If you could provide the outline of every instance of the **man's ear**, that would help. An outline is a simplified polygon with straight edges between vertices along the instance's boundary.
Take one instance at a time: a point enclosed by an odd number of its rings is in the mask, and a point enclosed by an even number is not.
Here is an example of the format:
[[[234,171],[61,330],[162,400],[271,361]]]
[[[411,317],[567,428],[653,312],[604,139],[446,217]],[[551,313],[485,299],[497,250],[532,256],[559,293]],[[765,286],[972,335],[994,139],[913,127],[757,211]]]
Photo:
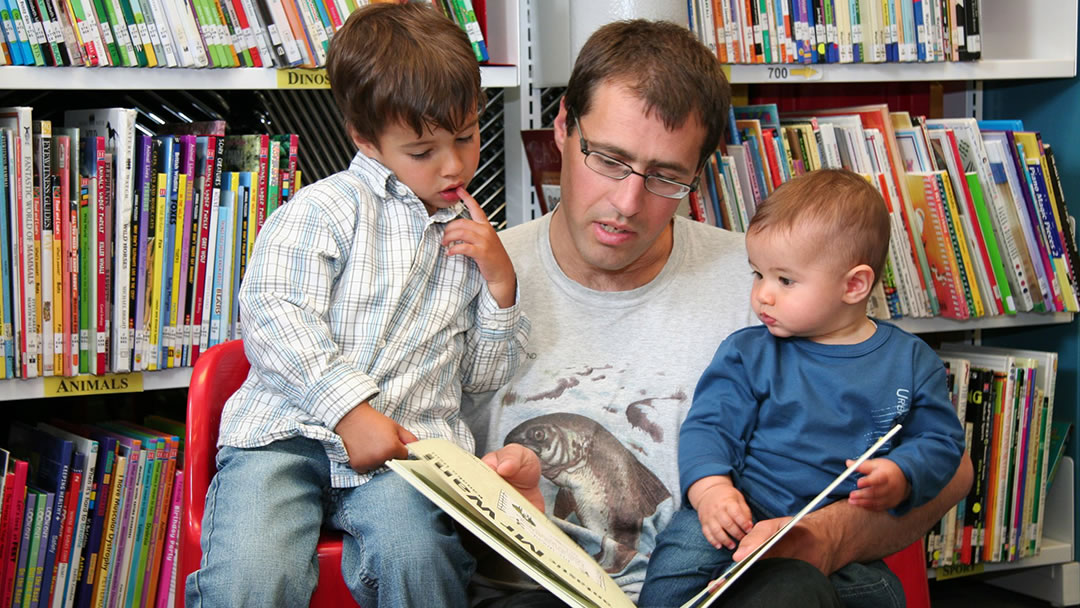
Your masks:
[[[555,143],[561,153],[564,152],[564,146],[567,135],[567,119],[568,113],[564,96],[560,101],[560,106],[559,111],[553,123],[554,129],[554,135]]]
[[[875,274],[871,267],[865,264],[861,264],[854,267],[847,272],[845,276],[845,287],[843,297],[845,303],[853,304],[865,301],[873,287],[875,282]]]

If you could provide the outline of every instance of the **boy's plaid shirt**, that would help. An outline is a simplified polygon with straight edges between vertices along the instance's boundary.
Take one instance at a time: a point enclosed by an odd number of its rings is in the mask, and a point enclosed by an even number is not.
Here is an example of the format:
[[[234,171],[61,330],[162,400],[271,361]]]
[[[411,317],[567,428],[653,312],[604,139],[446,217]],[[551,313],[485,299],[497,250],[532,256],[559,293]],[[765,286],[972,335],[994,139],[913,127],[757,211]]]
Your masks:
[[[239,295],[245,351],[253,367],[246,381],[224,407],[218,444],[251,448],[299,435],[322,443],[331,461],[331,483],[335,488],[363,484],[372,474],[359,475],[348,466],[348,455],[334,427],[346,413],[364,400],[421,438],[443,437],[473,452],[474,438],[459,414],[462,389],[475,392],[493,390],[511,379],[528,338],[529,322],[516,305],[505,310],[498,307],[474,261],[462,255],[447,256],[441,242],[445,226],[464,212],[463,202],[429,216],[421,201],[384,166],[358,152],[348,169],[306,187],[269,217],[258,237]]]

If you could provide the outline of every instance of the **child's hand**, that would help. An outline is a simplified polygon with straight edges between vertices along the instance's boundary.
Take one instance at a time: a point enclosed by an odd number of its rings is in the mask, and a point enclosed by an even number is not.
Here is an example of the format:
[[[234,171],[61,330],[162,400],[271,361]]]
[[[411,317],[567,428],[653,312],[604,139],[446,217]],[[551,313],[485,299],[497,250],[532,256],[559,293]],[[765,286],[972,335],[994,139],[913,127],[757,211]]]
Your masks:
[[[731,550],[735,549],[736,545],[753,527],[752,516],[742,494],[736,489],[728,478],[723,476],[706,477],[692,485],[688,494],[692,504],[698,512],[703,534],[708,542],[717,548],[725,547]]]
[[[849,494],[849,503],[857,506],[876,511],[882,511],[895,507],[905,499],[910,491],[910,487],[904,474],[896,463],[886,458],[874,458],[866,461],[855,470],[865,475],[857,480],[857,489]],[[847,460],[848,467],[854,461]]]
[[[349,465],[359,473],[364,473],[383,465],[387,460],[408,458],[408,451],[405,444],[418,440],[412,433],[365,402],[350,410],[333,429],[342,439],[349,457]]]
[[[510,259],[494,229],[479,204],[464,188],[460,187],[457,192],[469,211],[471,219],[460,218],[449,223],[446,228],[442,244],[447,247],[448,255],[463,254],[473,259],[487,282],[490,292],[501,308],[508,308],[514,304],[516,292],[516,274]]]

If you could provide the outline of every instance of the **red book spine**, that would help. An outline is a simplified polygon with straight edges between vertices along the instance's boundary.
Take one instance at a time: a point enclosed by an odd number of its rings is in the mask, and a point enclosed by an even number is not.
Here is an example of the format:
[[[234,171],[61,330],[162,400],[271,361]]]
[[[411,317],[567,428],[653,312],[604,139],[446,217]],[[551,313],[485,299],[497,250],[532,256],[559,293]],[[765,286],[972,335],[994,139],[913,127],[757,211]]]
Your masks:
[[[95,288],[98,295],[95,316],[96,337],[93,355],[97,361],[96,374],[106,374],[107,366],[106,337],[106,325],[108,298],[106,268],[107,245],[106,240],[106,210],[108,195],[108,172],[105,156],[105,146],[104,137],[98,137],[97,154],[96,158],[97,166],[98,184],[95,208],[97,238],[95,256]]]

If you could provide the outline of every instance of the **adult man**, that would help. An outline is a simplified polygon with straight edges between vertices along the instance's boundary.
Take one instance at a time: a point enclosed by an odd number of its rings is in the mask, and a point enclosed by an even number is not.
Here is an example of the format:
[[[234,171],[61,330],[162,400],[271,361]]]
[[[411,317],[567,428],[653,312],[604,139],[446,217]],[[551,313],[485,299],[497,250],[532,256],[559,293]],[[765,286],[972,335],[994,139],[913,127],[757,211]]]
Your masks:
[[[680,26],[657,22],[613,22],[594,33],[579,54],[555,123],[555,138],[562,155],[562,201],[554,213],[501,234],[518,273],[521,304],[533,320],[529,352],[514,381],[496,393],[476,396],[462,408],[476,434],[478,448],[497,451],[486,459],[528,491],[536,463],[520,444],[537,453],[545,480],[540,487],[550,515],[608,570],[626,593],[636,598],[657,531],[665,527],[680,501],[675,456],[679,425],[689,406],[699,376],[726,335],[752,322],[749,299],[751,277],[742,237],[672,216],[723,134],[731,94],[715,57]],[[839,605],[838,592],[848,606],[888,606],[894,580],[890,574],[845,567],[830,580],[823,576],[851,562],[881,557],[910,543],[968,490],[971,464],[965,459],[953,481],[937,499],[899,520],[838,503],[816,512],[769,554],[802,560],[763,560],[732,590],[731,605]],[[782,521],[760,521],[742,543],[736,559],[765,539]]]

